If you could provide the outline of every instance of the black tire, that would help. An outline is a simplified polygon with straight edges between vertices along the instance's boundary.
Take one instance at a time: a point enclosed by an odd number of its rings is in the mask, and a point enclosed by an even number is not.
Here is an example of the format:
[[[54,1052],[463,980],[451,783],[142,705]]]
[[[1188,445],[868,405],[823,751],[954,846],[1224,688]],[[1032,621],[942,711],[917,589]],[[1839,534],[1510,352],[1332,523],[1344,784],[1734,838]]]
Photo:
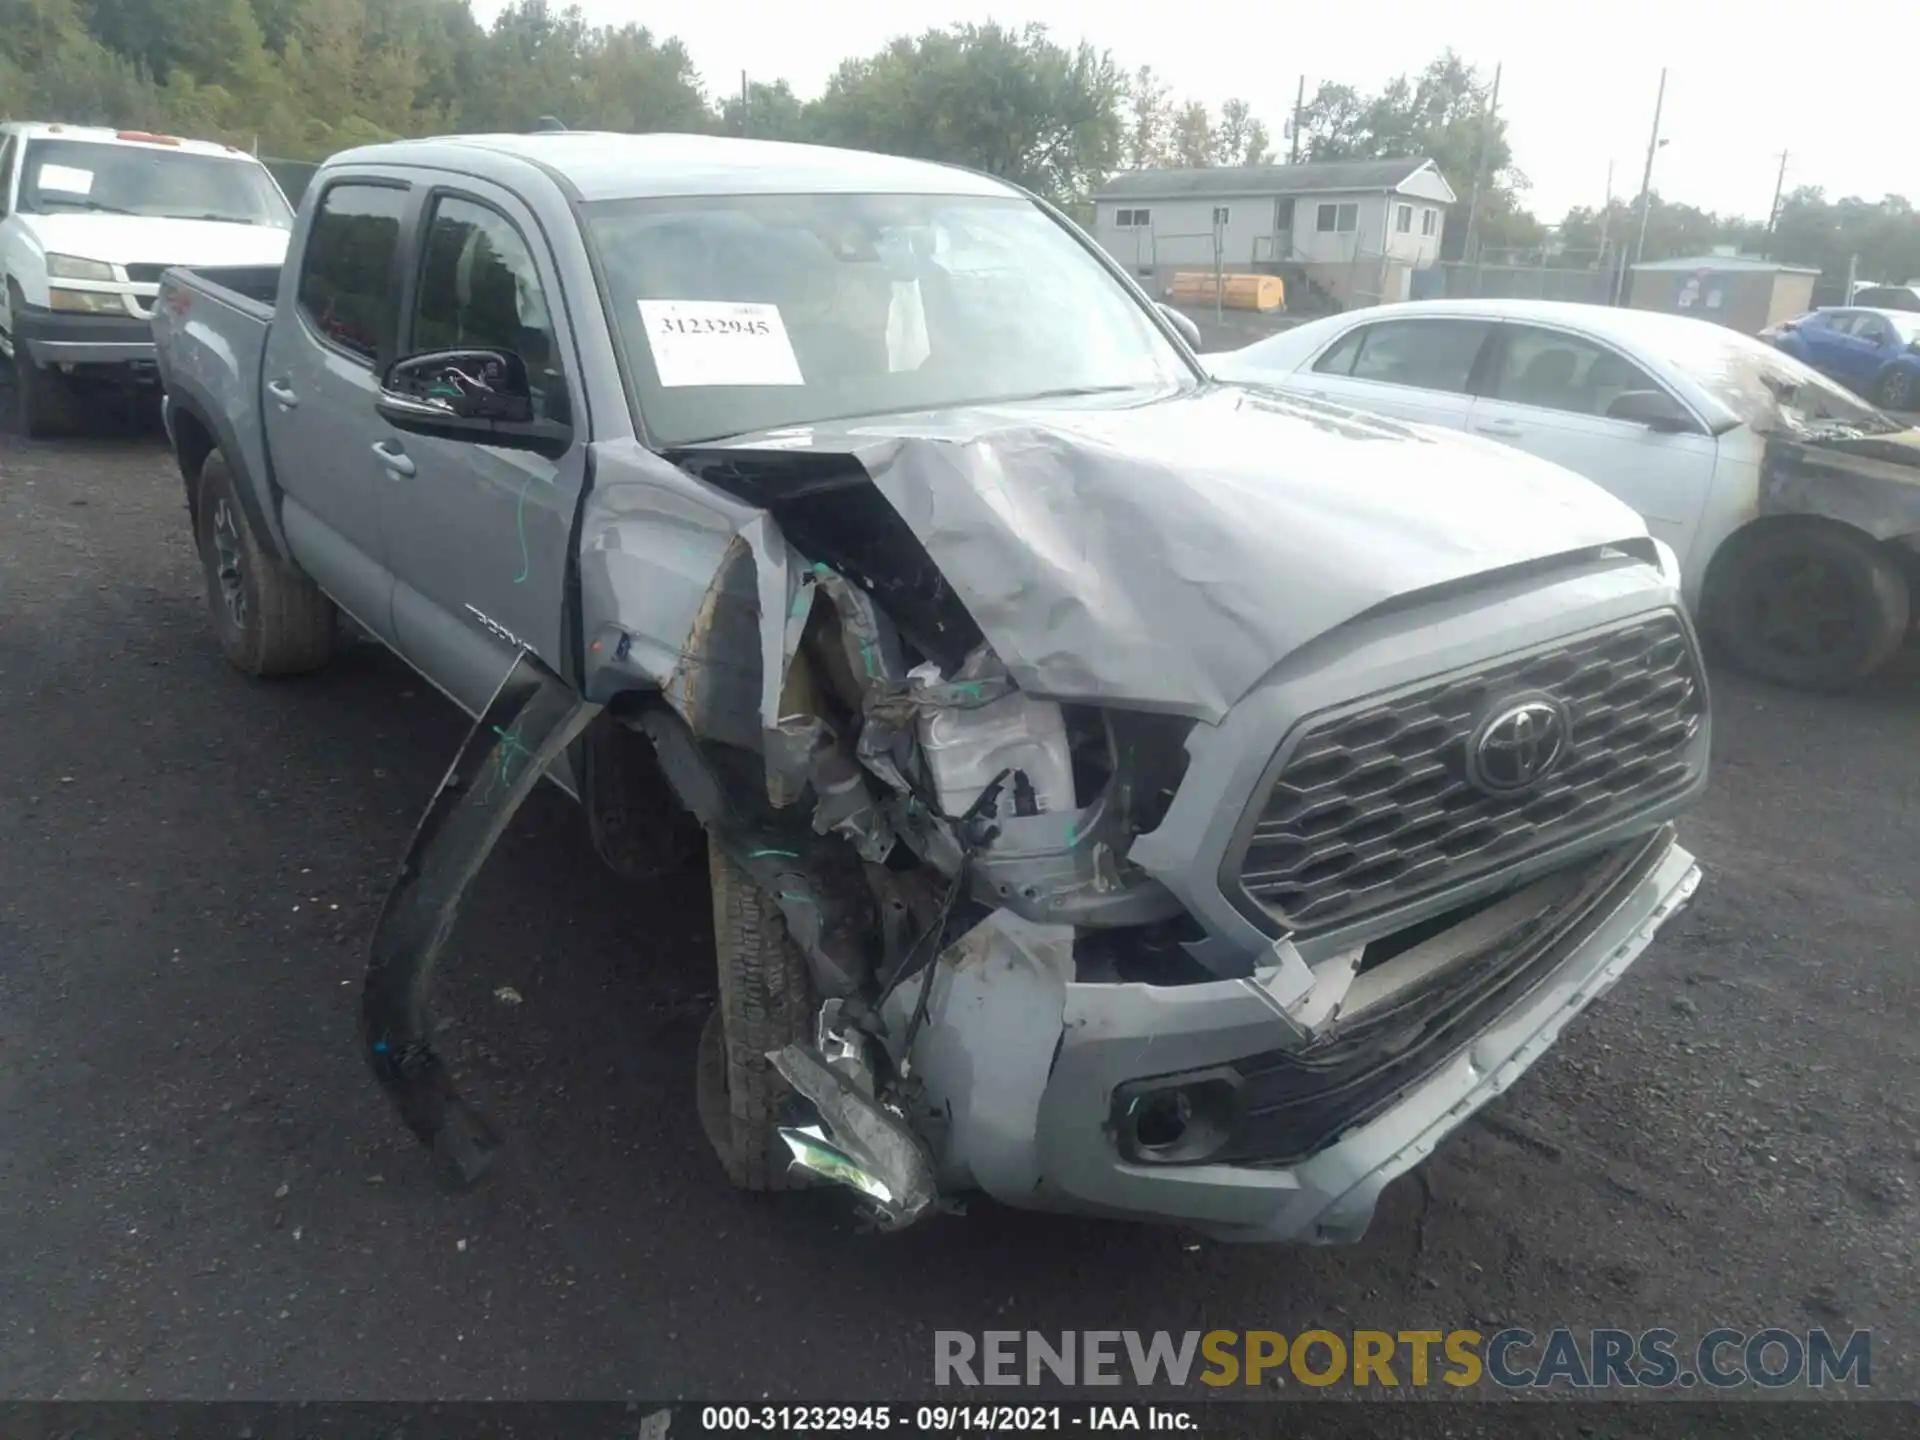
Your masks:
[[[74,435],[84,428],[83,406],[70,381],[58,371],[43,369],[17,347],[13,363],[14,423],[17,434],[37,441]]]
[[[217,449],[203,463],[197,486],[196,530],[211,615],[223,654],[234,667],[251,676],[295,675],[320,668],[331,657],[336,631],[336,612],[326,595],[299,569],[268,554],[260,544],[237,497],[232,472]]]
[[[789,1088],[765,1057],[788,1043],[809,1039],[814,1004],[805,959],[788,935],[778,907],[718,845],[708,841],[718,972],[718,1002],[701,1035],[696,1090],[701,1123],[732,1184],[750,1191],[782,1191],[804,1187],[805,1176],[790,1173],[790,1154],[773,1129]]]
[[[1762,528],[1734,538],[1711,574],[1705,606],[1711,629],[1733,664],[1754,676],[1803,689],[1836,691],[1861,681],[1885,663],[1901,645],[1912,617],[1909,585],[1897,562],[1869,536],[1838,524],[1810,521]]]
[[[1875,403],[1884,409],[1895,411],[1911,411],[1920,408],[1920,376],[1911,371],[1893,368],[1884,375],[1878,385]]]
[[[592,723],[583,740],[583,788],[591,837],[599,858],[623,879],[649,884],[692,871],[705,858],[706,837],[697,820],[680,804],[648,739],[627,729],[608,713]]]

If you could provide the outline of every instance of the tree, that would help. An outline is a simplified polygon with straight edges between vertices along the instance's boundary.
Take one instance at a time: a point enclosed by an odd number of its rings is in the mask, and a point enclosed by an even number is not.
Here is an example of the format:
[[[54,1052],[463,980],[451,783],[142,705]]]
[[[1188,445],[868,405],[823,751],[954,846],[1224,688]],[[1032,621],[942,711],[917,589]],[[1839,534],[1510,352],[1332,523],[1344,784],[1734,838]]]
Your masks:
[[[1466,211],[1485,145],[1487,164],[1480,202],[1483,249],[1497,243],[1528,244],[1544,232],[1538,221],[1518,203],[1518,194],[1527,188],[1526,177],[1514,166],[1505,116],[1488,113],[1489,88],[1475,69],[1449,49],[1414,76],[1401,75],[1370,97],[1342,84],[1321,84],[1303,114],[1306,159],[1325,160],[1415,157],[1433,160],[1461,200],[1452,210],[1444,244],[1448,255],[1457,257],[1464,248]]]
[[[729,95],[722,104],[720,127],[725,134],[784,141],[804,141],[812,135],[812,120],[807,107],[793,92],[787,81],[780,80],[770,85],[754,82],[749,84],[745,104],[738,94]]]
[[[1263,165],[1273,162],[1269,135],[1264,124],[1251,116],[1251,107],[1246,101],[1235,98],[1222,103],[1218,124],[1214,128],[1214,163],[1224,166]]]
[[[1161,82],[1151,66],[1141,66],[1127,81],[1125,127],[1122,146],[1122,165],[1130,170],[1163,167],[1171,163],[1173,114],[1168,88]]]
[[[1213,163],[1215,148],[1212,121],[1207,108],[1195,100],[1181,106],[1174,116],[1172,141],[1173,157],[1177,165],[1189,168],[1205,167]]]
[[[1060,202],[1074,202],[1114,169],[1121,153],[1124,80],[1108,54],[1085,44],[1069,49],[1052,42],[1041,25],[1012,30],[990,22],[929,31],[916,38],[900,38],[875,55],[842,63],[811,110],[817,136],[830,142],[967,165],[1012,180]]]

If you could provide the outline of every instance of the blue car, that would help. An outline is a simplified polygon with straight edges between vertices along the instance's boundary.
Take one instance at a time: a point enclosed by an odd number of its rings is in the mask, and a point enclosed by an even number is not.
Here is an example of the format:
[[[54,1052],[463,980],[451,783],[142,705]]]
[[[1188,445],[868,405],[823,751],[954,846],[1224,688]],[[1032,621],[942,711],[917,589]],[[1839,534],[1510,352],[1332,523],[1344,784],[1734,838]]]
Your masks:
[[[1920,410],[1920,314],[1886,309],[1834,307],[1821,309],[1761,332],[1761,338],[1887,410]]]

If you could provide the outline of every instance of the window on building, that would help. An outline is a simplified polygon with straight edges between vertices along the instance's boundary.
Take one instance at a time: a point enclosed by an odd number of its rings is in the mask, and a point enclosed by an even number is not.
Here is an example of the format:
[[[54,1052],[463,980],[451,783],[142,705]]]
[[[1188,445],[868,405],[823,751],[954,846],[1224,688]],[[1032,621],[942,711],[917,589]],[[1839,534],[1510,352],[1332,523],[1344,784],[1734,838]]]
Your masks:
[[[1147,228],[1151,222],[1151,210],[1135,208],[1133,209],[1118,209],[1115,213],[1115,228],[1127,229],[1132,228]]]
[[[1395,228],[1397,233],[1408,234],[1412,233],[1412,226],[1413,206],[1405,204],[1397,205],[1396,211]]]
[[[1452,393],[1465,393],[1477,357],[1494,327],[1488,322],[1459,320],[1424,319],[1382,322],[1360,326],[1337,342],[1313,367],[1315,371],[1358,379]]]
[[[1217,228],[1223,228],[1228,225],[1230,217],[1230,208],[1223,206],[1215,206],[1213,210],[1213,225]]]
[[[403,187],[342,183],[327,190],[311,223],[297,290],[297,305],[315,331],[327,341],[370,363],[392,338],[397,302],[392,270],[407,193]]]
[[[1275,231],[1286,232],[1292,230],[1295,216],[1294,211],[1295,201],[1290,197],[1276,199],[1275,204],[1274,227]]]
[[[1316,229],[1322,233],[1350,233],[1357,229],[1357,203],[1324,203],[1317,206]]]
[[[1421,231],[1422,236],[1430,237],[1436,234],[1439,210],[1431,207],[1423,208],[1422,216]]]

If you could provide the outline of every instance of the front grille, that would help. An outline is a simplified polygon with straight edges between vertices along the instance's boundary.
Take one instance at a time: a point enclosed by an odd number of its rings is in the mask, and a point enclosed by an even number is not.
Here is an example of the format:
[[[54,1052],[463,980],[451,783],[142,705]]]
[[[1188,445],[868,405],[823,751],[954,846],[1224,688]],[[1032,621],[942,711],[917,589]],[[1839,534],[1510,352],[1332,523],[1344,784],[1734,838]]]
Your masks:
[[[1440,971],[1426,983],[1373,1013],[1364,1012],[1303,1051],[1278,1050],[1234,1060],[1240,1115],[1228,1145],[1206,1158],[1223,1163],[1287,1164],[1313,1154],[1349,1130],[1376,1117],[1410,1086],[1434,1071],[1554,972],[1612,909],[1610,902],[1649,875],[1673,846],[1673,829],[1664,826],[1656,835],[1581,862],[1584,872],[1572,893],[1519,920],[1478,953]]]
[[[1694,742],[1705,710],[1705,692],[1696,651],[1678,614],[1667,612],[1626,626],[1599,632],[1309,722],[1268,789],[1236,867],[1245,894],[1301,936],[1345,924],[1448,883],[1464,881],[1631,815],[1683,789],[1702,761]],[[1572,721],[1569,746],[1557,767],[1538,785],[1514,795],[1489,795],[1467,781],[1466,742],[1490,706],[1523,692],[1543,692],[1564,704]]]
[[[157,284],[165,270],[172,267],[162,264],[130,263],[125,266],[130,283]]]

